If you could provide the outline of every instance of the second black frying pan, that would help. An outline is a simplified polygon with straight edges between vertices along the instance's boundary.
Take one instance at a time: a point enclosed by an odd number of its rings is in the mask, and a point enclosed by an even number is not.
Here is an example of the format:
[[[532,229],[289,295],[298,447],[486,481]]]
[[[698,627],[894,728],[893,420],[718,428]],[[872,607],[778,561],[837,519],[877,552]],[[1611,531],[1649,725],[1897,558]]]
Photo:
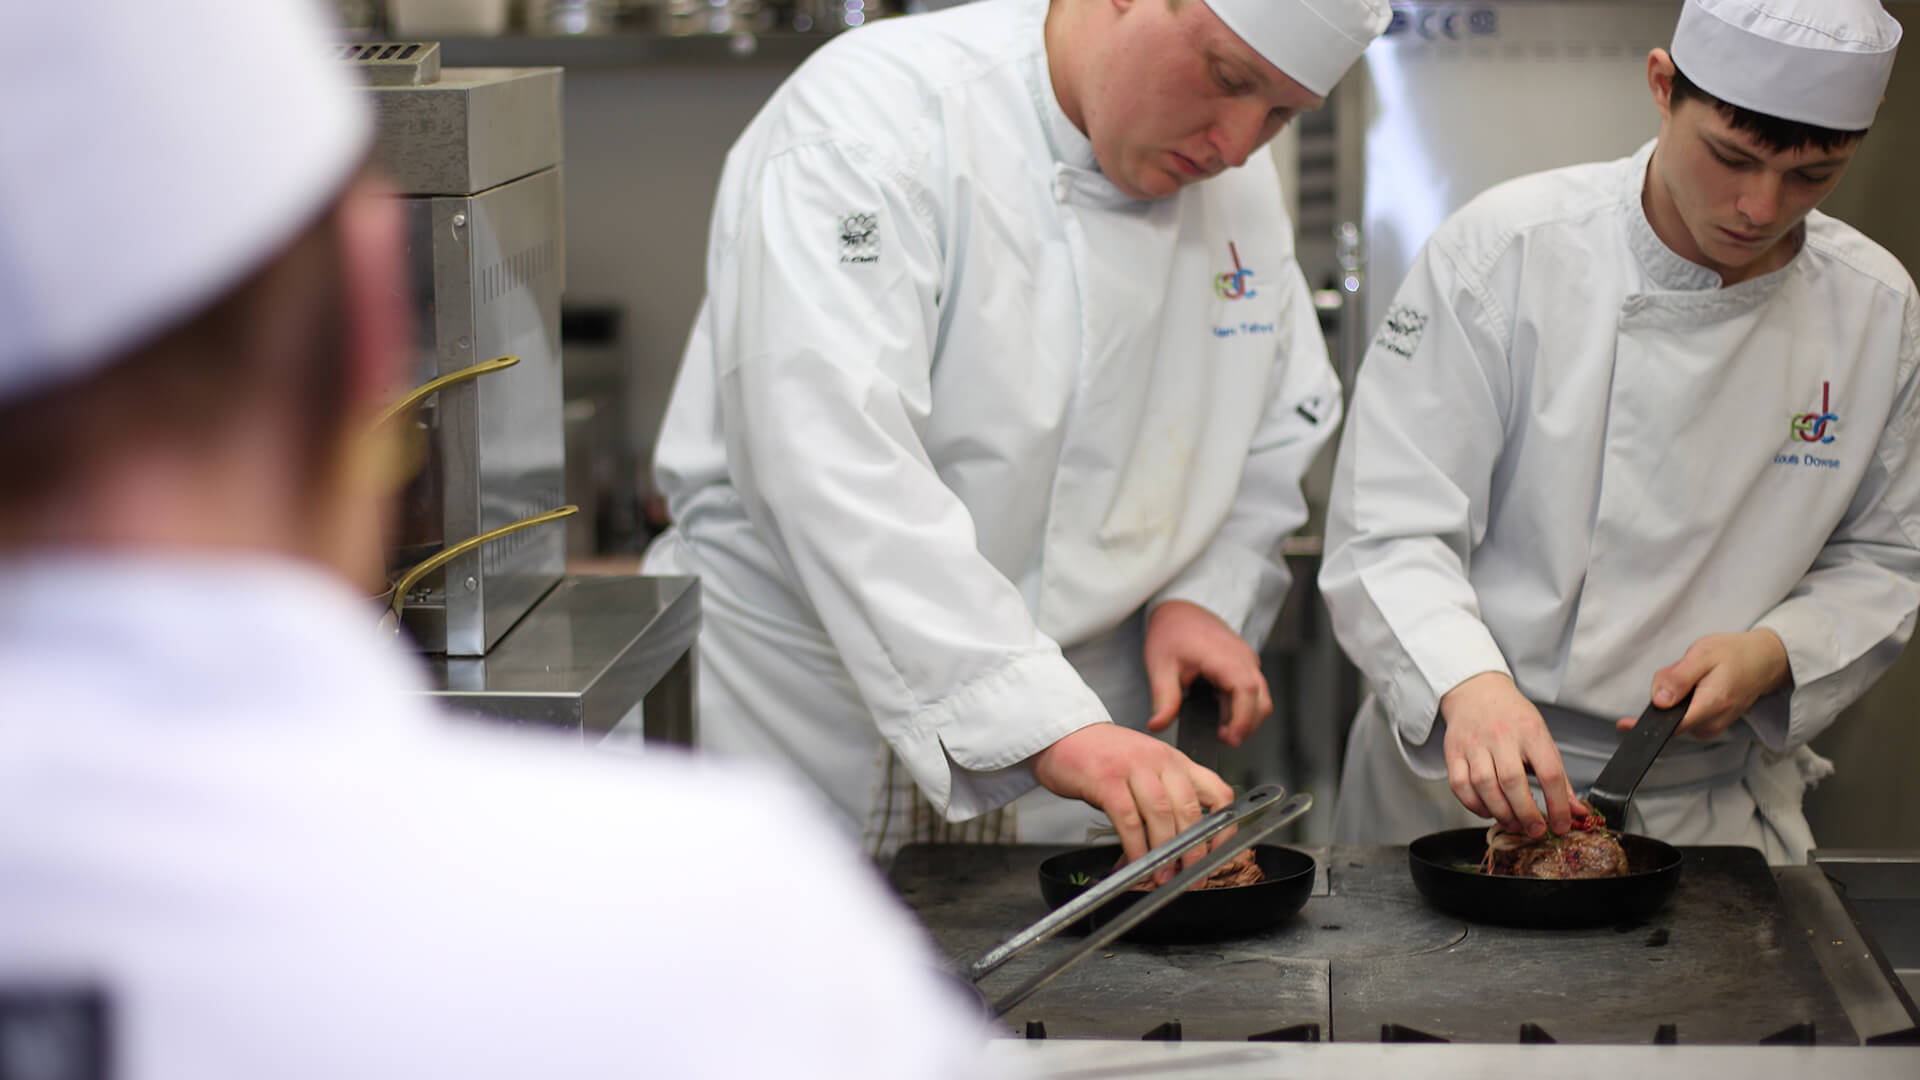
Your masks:
[[[1678,884],[1684,856],[1677,848],[1656,839],[1623,832],[1633,791],[1680,724],[1692,699],[1690,694],[1671,708],[1650,707],[1624,737],[1585,799],[1618,835],[1628,860],[1629,873],[1618,877],[1556,880],[1487,875],[1477,868],[1487,849],[1485,828],[1456,829],[1423,836],[1408,846],[1409,869],[1416,886],[1433,906],[1466,919],[1512,926],[1561,928],[1638,921],[1662,908]]]
[[[1486,851],[1485,828],[1468,828],[1429,834],[1413,842],[1408,849],[1410,871],[1416,886],[1434,907],[1469,920],[1521,927],[1564,928],[1638,921],[1656,912],[1667,902],[1679,882],[1683,856],[1677,848],[1658,840],[1633,834],[1618,834],[1631,871],[1623,877],[1560,880],[1491,876],[1476,868]]]

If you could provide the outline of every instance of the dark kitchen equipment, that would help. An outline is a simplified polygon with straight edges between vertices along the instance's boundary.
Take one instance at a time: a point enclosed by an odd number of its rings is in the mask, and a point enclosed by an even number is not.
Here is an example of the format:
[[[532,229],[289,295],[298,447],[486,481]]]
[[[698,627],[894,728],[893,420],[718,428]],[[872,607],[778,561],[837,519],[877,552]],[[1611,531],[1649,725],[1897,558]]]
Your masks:
[[[1633,792],[1675,731],[1691,702],[1691,693],[1672,708],[1648,707],[1608,761],[1585,798],[1618,834],[1631,870],[1625,877],[1555,880],[1492,876],[1477,869],[1486,851],[1486,830],[1478,828],[1451,830],[1422,836],[1408,846],[1409,869],[1417,887],[1433,906],[1464,918],[1510,926],[1559,928],[1635,922],[1662,908],[1678,883],[1683,858],[1677,848],[1652,838],[1622,832]]]
[[[1312,808],[1312,795],[1303,792],[1283,799],[1279,785],[1263,785],[1244,794],[1230,806],[1210,813],[1194,825],[1089,887],[1086,891],[981,956],[967,971],[974,983],[1114,899],[1161,868],[1178,860],[1191,848],[1234,826],[1236,834],[1159,888],[1144,894],[1090,933],[1076,948],[1049,961],[1014,990],[992,1003],[992,1016],[999,1017],[1055,978],[1182,897],[1183,893],[1231,859]]]
[[[1189,891],[1125,935],[1129,941],[1157,943],[1203,942],[1236,937],[1273,927],[1293,916],[1306,902],[1314,883],[1316,864],[1311,855],[1276,845],[1257,845],[1251,850],[1267,879],[1252,885]],[[1041,863],[1038,873],[1042,895],[1050,907],[1057,908],[1083,893],[1117,864],[1122,853],[1118,844],[1081,848],[1054,856]],[[1146,893],[1128,891],[1072,927],[1083,933],[1105,924]]]

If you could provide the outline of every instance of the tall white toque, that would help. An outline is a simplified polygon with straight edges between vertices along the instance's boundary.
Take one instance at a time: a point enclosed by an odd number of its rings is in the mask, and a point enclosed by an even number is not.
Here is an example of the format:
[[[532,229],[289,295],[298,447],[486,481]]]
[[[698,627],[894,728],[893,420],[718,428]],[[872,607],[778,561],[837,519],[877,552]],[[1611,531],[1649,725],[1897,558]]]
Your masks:
[[[295,237],[339,191],[370,146],[371,123],[363,97],[334,53],[326,22],[311,0],[92,0],[82,3],[0,3],[0,167],[0,405],[92,372],[217,299]]]
[[[1238,36],[1273,65],[1318,96],[1325,97],[1367,46],[1386,29],[1392,14],[1387,0],[1204,0],[1214,13]]]
[[[1697,86],[1721,100],[1763,114],[1842,131],[1864,130],[1872,124],[1891,72],[1903,28],[1874,0],[1686,0],[1669,51],[1676,66]]]

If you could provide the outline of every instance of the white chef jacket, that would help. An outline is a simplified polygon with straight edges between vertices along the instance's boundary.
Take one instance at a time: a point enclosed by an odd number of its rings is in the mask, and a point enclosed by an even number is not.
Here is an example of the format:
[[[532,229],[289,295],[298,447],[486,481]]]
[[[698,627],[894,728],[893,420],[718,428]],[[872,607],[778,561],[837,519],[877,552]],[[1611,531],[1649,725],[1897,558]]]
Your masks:
[[[1910,634],[1920,596],[1920,490],[1915,391],[1920,315],[1911,278],[1891,255],[1852,228],[1817,211],[1807,217],[1801,249],[1783,269],[1724,289],[1716,273],[1678,257],[1655,236],[1641,206],[1652,142],[1630,158],[1536,174],[1492,188],[1448,220],[1427,243],[1364,359],[1336,471],[1321,584],[1340,640],[1377,695],[1357,724],[1354,752],[1405,761],[1347,770],[1432,778],[1445,775],[1439,696],[1477,672],[1507,671],[1530,700],[1561,707],[1548,718],[1577,790],[1590,783],[1618,741],[1611,720],[1646,708],[1653,675],[1703,635],[1768,627],[1784,641],[1794,678],[1719,740],[1676,739],[1650,774],[1640,803],[1656,831],[1712,843],[1682,829],[1685,804],[1700,808],[1706,790],[1742,785],[1763,818],[1799,816],[1800,779],[1822,769],[1800,749],[1891,664]],[[1344,838],[1406,839],[1422,822],[1393,818],[1393,796],[1343,790],[1337,830]],[[1791,824],[1787,856],[1808,843],[1803,820]],[[1656,815],[1662,787],[1689,795]],[[1730,828],[1749,816],[1720,808]]]
[[[307,568],[245,556],[73,557],[0,563],[0,1035],[0,1055],[30,1052],[19,1003],[101,994],[115,1076],[130,1080],[295,1077],[952,1077],[974,1074],[980,1026],[936,978],[925,942],[822,813],[786,784],[682,759],[600,757],[560,739],[446,719],[430,708],[409,658],[374,642],[372,606]]]
[[[796,763],[859,824],[879,794],[889,745],[934,805],[955,821],[998,807],[1035,784],[1023,760],[1076,729],[1109,719],[1109,707],[1061,652],[1138,637],[1123,630],[1143,608],[1170,599],[1194,601],[1258,646],[1289,583],[1277,544],[1306,518],[1298,479],[1337,421],[1340,397],[1292,247],[1275,170],[1268,155],[1162,201],[1136,202],[1110,184],[1052,94],[1043,42],[1044,0],[994,0],[863,28],[820,49],[776,94],[729,154],[714,211],[704,300],[665,420],[655,462],[677,526],[648,555],[650,571],[698,572],[704,580],[702,745]],[[1082,665],[1125,672],[1130,685],[1106,690],[1138,727],[1150,712],[1138,651]]]

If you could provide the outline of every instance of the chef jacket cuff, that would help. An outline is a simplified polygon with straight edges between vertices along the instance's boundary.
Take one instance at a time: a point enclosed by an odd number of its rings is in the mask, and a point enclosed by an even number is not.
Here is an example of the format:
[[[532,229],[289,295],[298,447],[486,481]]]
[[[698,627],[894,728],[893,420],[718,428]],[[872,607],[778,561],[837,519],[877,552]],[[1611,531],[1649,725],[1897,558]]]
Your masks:
[[[1239,549],[1210,550],[1150,599],[1147,614],[1171,599],[1192,603],[1217,616],[1257,652],[1263,647],[1291,578],[1285,565]],[[1271,597],[1262,597],[1262,585],[1270,587]],[[1277,588],[1273,587],[1275,574],[1279,575]]]
[[[1099,697],[1056,650],[1023,654],[918,711],[912,726],[936,753],[903,755],[918,785],[949,820],[958,822],[995,809],[1036,786],[1027,760],[1071,732],[1110,719]]]
[[[1443,632],[1423,635],[1428,642],[1445,641],[1439,647],[1410,650],[1410,662],[1388,689],[1387,700],[1396,730],[1411,747],[1428,742],[1438,719],[1440,698],[1474,675],[1495,672],[1512,676],[1501,650],[1483,623],[1473,617],[1447,619]]]
[[[1834,667],[1830,657],[1838,650],[1825,620],[1806,619],[1778,609],[1756,622],[1754,629],[1769,629],[1779,637],[1787,652],[1789,667],[1789,685],[1761,697],[1746,715],[1746,721],[1769,751],[1782,752],[1807,742],[1826,720],[1838,714],[1848,703],[1840,680],[1820,678],[1817,673]]]

